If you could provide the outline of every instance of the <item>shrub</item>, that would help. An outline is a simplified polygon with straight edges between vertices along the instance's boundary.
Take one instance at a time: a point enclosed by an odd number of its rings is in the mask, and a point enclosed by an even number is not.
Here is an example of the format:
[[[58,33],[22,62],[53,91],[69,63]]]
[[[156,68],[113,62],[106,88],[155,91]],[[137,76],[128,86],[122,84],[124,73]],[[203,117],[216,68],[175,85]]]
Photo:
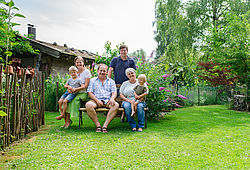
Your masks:
[[[45,107],[46,111],[57,111],[57,103],[62,94],[67,90],[64,87],[64,86],[69,78],[70,77],[67,73],[65,76],[66,77],[61,76],[58,74],[54,77],[50,75],[45,82],[45,102],[46,100]],[[57,81],[58,83],[58,98],[56,98],[57,90]]]
[[[160,112],[165,111],[172,110],[176,107],[181,107],[185,103],[182,101],[186,99],[186,97],[182,95],[176,95],[176,90],[172,84],[174,77],[169,73],[162,71],[163,70],[157,67],[159,66],[153,66],[154,64],[149,62],[147,63],[143,63],[142,61],[138,61],[140,62],[137,62],[137,71],[136,69],[137,76],[140,74],[145,74],[147,77],[147,82],[149,90],[149,93],[146,98],[147,107],[149,108],[149,117],[158,117],[160,113]]]

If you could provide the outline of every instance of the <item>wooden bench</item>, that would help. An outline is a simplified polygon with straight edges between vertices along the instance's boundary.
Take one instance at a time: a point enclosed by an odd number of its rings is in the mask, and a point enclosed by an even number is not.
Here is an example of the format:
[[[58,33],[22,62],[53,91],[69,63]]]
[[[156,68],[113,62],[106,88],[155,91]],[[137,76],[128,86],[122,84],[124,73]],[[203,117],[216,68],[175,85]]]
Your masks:
[[[82,118],[82,112],[86,112],[86,108],[80,107],[79,110],[79,128],[80,130],[82,123],[83,125]],[[147,114],[148,108],[144,108],[144,116],[145,120],[144,123],[146,129],[147,127]],[[98,108],[97,107],[96,112],[108,112],[109,110],[109,108]],[[120,112],[124,111],[124,109],[120,107],[118,110],[118,111],[122,111]],[[82,104],[81,106],[83,106]],[[84,105],[85,107],[85,104]]]

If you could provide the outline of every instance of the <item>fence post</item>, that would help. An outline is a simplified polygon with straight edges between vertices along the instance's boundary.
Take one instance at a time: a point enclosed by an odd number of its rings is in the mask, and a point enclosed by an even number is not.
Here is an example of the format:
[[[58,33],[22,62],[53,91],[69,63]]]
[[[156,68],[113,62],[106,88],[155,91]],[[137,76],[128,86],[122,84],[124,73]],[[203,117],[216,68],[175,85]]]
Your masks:
[[[198,106],[200,106],[200,93],[199,84],[197,84],[198,90]]]
[[[0,64],[0,92],[2,89],[2,72],[3,66],[4,65]],[[2,130],[1,126],[2,128],[2,122],[1,124],[2,120],[2,116],[0,116],[0,141],[2,141],[2,135],[1,137]],[[2,107],[2,93],[0,93],[0,107]]]
[[[11,113],[13,109],[11,106],[12,92],[12,88],[14,79],[13,75],[9,75],[11,79],[10,80],[9,89],[8,104],[8,108],[9,106],[8,111],[9,113],[8,117],[8,121],[7,119],[8,123],[8,136],[9,134],[8,139],[10,144],[11,130],[11,118],[10,120],[11,116]]]
[[[43,72],[42,75],[42,125],[46,124],[45,123],[45,72]]]
[[[16,112],[18,103],[17,102],[17,91],[18,93],[17,88],[19,86],[15,85],[17,84],[17,73],[16,68],[14,74],[13,80],[14,78],[13,91],[13,113],[12,122],[12,126],[11,131],[12,129],[12,135],[15,136],[16,118]]]
[[[20,138],[22,125],[22,121],[21,117],[22,119],[23,104],[24,100],[23,98],[25,85],[26,83],[26,78],[25,74],[26,70],[24,68],[22,71],[21,85],[20,88],[21,86],[21,91],[19,100],[20,104],[19,102],[19,108],[17,116],[17,121],[16,134],[18,135],[18,139]]]
[[[217,104],[218,94],[217,90],[218,91],[217,87],[215,87],[216,91],[216,106]]]
[[[59,107],[58,104],[58,96],[59,86],[59,82],[57,80],[56,85],[56,100],[55,107],[56,105],[56,110],[57,112],[59,108],[57,107]]]

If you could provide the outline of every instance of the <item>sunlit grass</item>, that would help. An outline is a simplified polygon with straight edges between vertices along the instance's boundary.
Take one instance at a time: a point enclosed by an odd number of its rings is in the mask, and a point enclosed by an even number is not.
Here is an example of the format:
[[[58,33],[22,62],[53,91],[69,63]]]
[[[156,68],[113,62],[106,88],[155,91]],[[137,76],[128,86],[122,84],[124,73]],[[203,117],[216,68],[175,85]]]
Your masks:
[[[160,121],[148,121],[148,128],[141,133],[137,132],[131,132],[128,123],[121,123],[119,118],[114,119],[110,125],[108,134],[100,133],[95,133],[94,123],[85,115],[82,129],[78,130],[78,118],[73,118],[73,127],[69,129],[63,129],[59,127],[64,123],[61,121],[56,121],[55,118],[58,113],[46,113],[46,124],[47,128],[27,142],[11,147],[6,155],[2,157],[4,168],[28,169],[49,169],[53,168],[60,169],[93,168],[104,169],[137,169],[141,168],[152,169],[166,168],[173,169],[250,169],[249,157],[250,153],[249,148],[250,144],[249,130],[249,114],[227,110],[224,106],[205,106],[201,107],[182,108],[167,115]],[[105,117],[99,115],[100,122],[104,122]]]

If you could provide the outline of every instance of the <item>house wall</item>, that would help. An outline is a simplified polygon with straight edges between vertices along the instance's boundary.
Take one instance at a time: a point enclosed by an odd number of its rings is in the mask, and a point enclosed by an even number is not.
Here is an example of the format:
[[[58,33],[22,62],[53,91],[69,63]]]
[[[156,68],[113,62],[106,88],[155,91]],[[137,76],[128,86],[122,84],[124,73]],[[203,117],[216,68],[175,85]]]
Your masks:
[[[68,74],[68,71],[69,67],[74,65],[74,61],[72,60],[67,60],[59,58],[53,58],[55,57],[51,58],[51,62],[50,63],[51,67],[50,71],[51,69],[51,75],[54,76],[58,74],[58,73],[63,76],[66,74]]]
[[[47,77],[50,75],[55,76],[59,73],[62,77],[63,76],[66,74],[68,74],[68,70],[70,66],[74,65],[74,57],[62,56],[59,58],[54,57],[49,55],[45,53],[40,53],[40,55],[23,55],[15,58],[21,58],[21,67],[26,68],[28,67],[26,66],[31,66],[31,67],[39,69],[41,71],[45,72],[45,76]],[[88,69],[92,63],[92,62],[88,61],[90,62],[86,63],[85,64]]]
[[[26,68],[27,68],[27,66],[35,67],[34,66],[34,62],[35,64],[36,57],[28,55],[24,55],[20,57],[14,57],[17,58],[21,58],[21,67]]]

